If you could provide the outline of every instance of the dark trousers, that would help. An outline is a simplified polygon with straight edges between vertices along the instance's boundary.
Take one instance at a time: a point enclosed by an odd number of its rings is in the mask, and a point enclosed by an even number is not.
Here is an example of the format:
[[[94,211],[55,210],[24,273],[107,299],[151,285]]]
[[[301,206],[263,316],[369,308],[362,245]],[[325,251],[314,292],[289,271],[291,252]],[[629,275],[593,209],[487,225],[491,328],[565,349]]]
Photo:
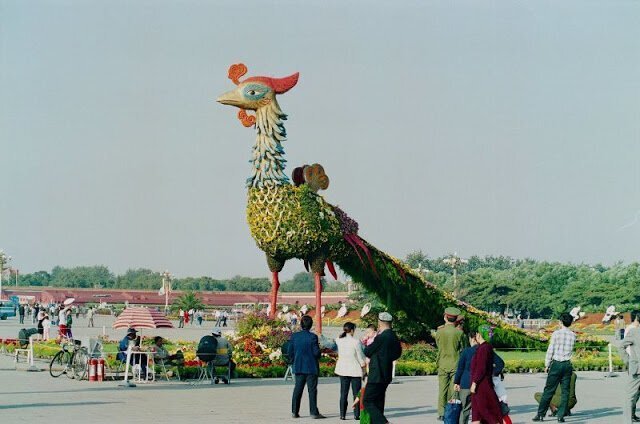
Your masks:
[[[363,402],[364,403],[364,407],[370,415],[371,420],[371,424],[385,424],[387,420],[384,415],[385,400],[386,390],[389,383],[373,383],[369,382],[366,386]]]
[[[354,399],[359,396],[359,393],[361,389],[362,382],[361,377],[340,376],[340,417],[346,417],[348,402],[349,387],[351,387],[352,393]],[[359,403],[354,410],[354,416],[358,419],[360,412]]]
[[[24,323],[24,315],[22,314],[23,315],[19,315],[19,323],[22,324]]]
[[[295,385],[292,398],[292,413],[297,414],[299,413],[301,401],[305,385],[307,386],[309,398],[310,415],[320,415],[317,406],[317,393],[318,375],[312,374],[295,374]]]
[[[552,361],[550,367],[548,375],[538,410],[538,415],[544,417],[546,414],[553,396],[559,384],[561,384],[561,401],[558,410],[557,417],[561,418],[565,416],[568,409],[568,403],[570,392],[570,388],[571,376],[573,371],[572,366],[570,361],[566,361],[560,362],[556,361]]]

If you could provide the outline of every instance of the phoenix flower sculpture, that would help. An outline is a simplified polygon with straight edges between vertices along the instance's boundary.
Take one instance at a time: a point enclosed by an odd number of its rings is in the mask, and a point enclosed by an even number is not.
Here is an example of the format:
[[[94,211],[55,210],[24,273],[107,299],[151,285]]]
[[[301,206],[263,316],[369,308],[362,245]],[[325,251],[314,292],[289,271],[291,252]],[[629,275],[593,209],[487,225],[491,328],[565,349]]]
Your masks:
[[[268,266],[272,274],[272,288],[270,298],[270,311],[272,318],[276,312],[279,284],[278,275],[287,260],[297,258],[302,260],[306,268],[313,272],[315,283],[315,318],[316,332],[321,334],[322,279],[326,269],[336,278],[335,262],[351,278],[379,296],[389,310],[400,313],[421,324],[427,329],[436,327],[445,307],[455,305],[466,309],[467,322],[473,325],[493,321],[490,316],[467,305],[428,282],[422,276],[397,259],[376,248],[358,235],[358,224],[338,207],[327,203],[318,192],[329,187],[329,178],[320,164],[304,165],[293,170],[291,180],[285,173],[286,162],[283,144],[286,140],[284,122],[287,118],[276,98],[290,90],[299,82],[298,72],[283,78],[256,76],[239,80],[248,72],[245,64],[234,64],[229,68],[228,76],[237,87],[217,98],[219,103],[239,108],[238,117],[244,126],[255,128],[257,134],[250,161],[250,174],[246,181],[248,192],[247,218],[251,233],[259,248],[265,252]],[[508,338],[521,340],[518,344],[531,345],[532,340],[517,329],[502,324],[502,329]]]

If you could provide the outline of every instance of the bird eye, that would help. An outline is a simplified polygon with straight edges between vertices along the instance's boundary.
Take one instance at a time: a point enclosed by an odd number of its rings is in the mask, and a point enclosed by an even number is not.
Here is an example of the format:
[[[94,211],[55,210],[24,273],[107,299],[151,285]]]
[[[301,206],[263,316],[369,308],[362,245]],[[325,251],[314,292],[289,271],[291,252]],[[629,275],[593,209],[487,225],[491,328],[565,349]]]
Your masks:
[[[249,90],[248,93],[249,95],[254,96],[256,93],[256,91],[254,90]]]

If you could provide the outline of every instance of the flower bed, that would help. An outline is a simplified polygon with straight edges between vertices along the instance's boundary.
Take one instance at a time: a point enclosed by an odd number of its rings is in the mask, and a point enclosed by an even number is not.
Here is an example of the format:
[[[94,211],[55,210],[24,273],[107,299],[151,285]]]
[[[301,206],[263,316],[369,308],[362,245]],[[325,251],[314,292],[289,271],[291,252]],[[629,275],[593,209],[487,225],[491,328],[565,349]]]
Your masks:
[[[225,335],[234,346],[233,359],[237,365],[236,370],[237,378],[280,378],[284,376],[287,366],[282,350],[291,333],[283,320],[272,320],[260,315],[248,315],[238,323],[237,334]],[[437,350],[431,345],[424,343],[417,343],[412,345],[403,345],[403,354],[396,366],[396,375],[401,376],[410,376],[433,375],[437,373],[436,360]],[[577,346],[573,361],[575,370],[601,370],[608,369],[608,357],[601,352],[602,341],[586,337]],[[166,340],[165,347],[172,354],[179,350],[184,354],[184,368],[179,371],[186,378],[195,378],[202,363],[196,356],[197,342],[180,340]],[[513,356],[505,361],[505,371],[510,373],[519,372],[541,372],[544,368],[543,355],[533,357],[529,355],[523,359]],[[55,341],[37,342],[34,346],[35,357],[48,359],[52,357],[61,349]],[[320,376],[333,376],[336,359],[336,353],[324,348],[320,362]],[[103,348],[108,366],[113,367],[119,365],[116,359],[118,341],[103,339]],[[6,352],[12,353],[19,342],[15,339],[4,339],[2,344]],[[618,369],[624,369],[624,364],[616,354],[613,361],[613,366]],[[150,346],[153,342],[152,337],[143,337],[142,346]],[[584,344],[588,344],[591,348],[580,347]]]

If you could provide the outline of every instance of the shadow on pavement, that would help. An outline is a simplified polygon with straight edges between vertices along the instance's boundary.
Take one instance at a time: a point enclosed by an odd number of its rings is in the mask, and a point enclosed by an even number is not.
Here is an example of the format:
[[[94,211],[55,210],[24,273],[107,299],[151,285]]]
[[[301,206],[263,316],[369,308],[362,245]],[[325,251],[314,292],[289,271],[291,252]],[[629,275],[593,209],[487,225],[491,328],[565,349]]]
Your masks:
[[[582,410],[572,411],[572,415],[565,417],[566,421],[576,424],[581,423],[587,423],[591,420],[622,415],[622,411],[620,407],[614,407],[612,408],[603,408],[588,410]],[[522,414],[530,414],[532,419],[537,411],[538,405],[520,405],[511,407],[511,415]],[[555,417],[547,416],[544,421],[555,421]]]
[[[44,402],[36,403],[25,404],[7,405],[0,405],[0,410],[9,409],[17,409],[37,407],[60,407],[77,406],[96,405],[100,405],[118,403],[123,403],[121,402],[112,402],[90,401],[85,402],[58,403],[42,403]]]
[[[522,405],[513,405],[509,404],[510,412],[511,410],[510,415],[513,415],[526,414],[530,413],[535,415],[538,409],[538,405],[536,404]]]
[[[572,422],[588,422],[589,419],[594,419],[622,415],[622,407],[614,407],[612,408],[601,408],[589,410],[584,410],[572,411],[572,416],[566,418],[567,422],[571,421]]]
[[[538,387],[534,385],[529,385],[531,386],[507,386],[507,389],[510,390],[526,389],[530,389]]]
[[[391,408],[385,408],[385,416],[388,418],[396,418],[409,416],[429,414],[436,414],[438,410],[434,409],[428,409],[428,406],[419,406],[415,407],[409,407],[403,408],[399,407]]]

